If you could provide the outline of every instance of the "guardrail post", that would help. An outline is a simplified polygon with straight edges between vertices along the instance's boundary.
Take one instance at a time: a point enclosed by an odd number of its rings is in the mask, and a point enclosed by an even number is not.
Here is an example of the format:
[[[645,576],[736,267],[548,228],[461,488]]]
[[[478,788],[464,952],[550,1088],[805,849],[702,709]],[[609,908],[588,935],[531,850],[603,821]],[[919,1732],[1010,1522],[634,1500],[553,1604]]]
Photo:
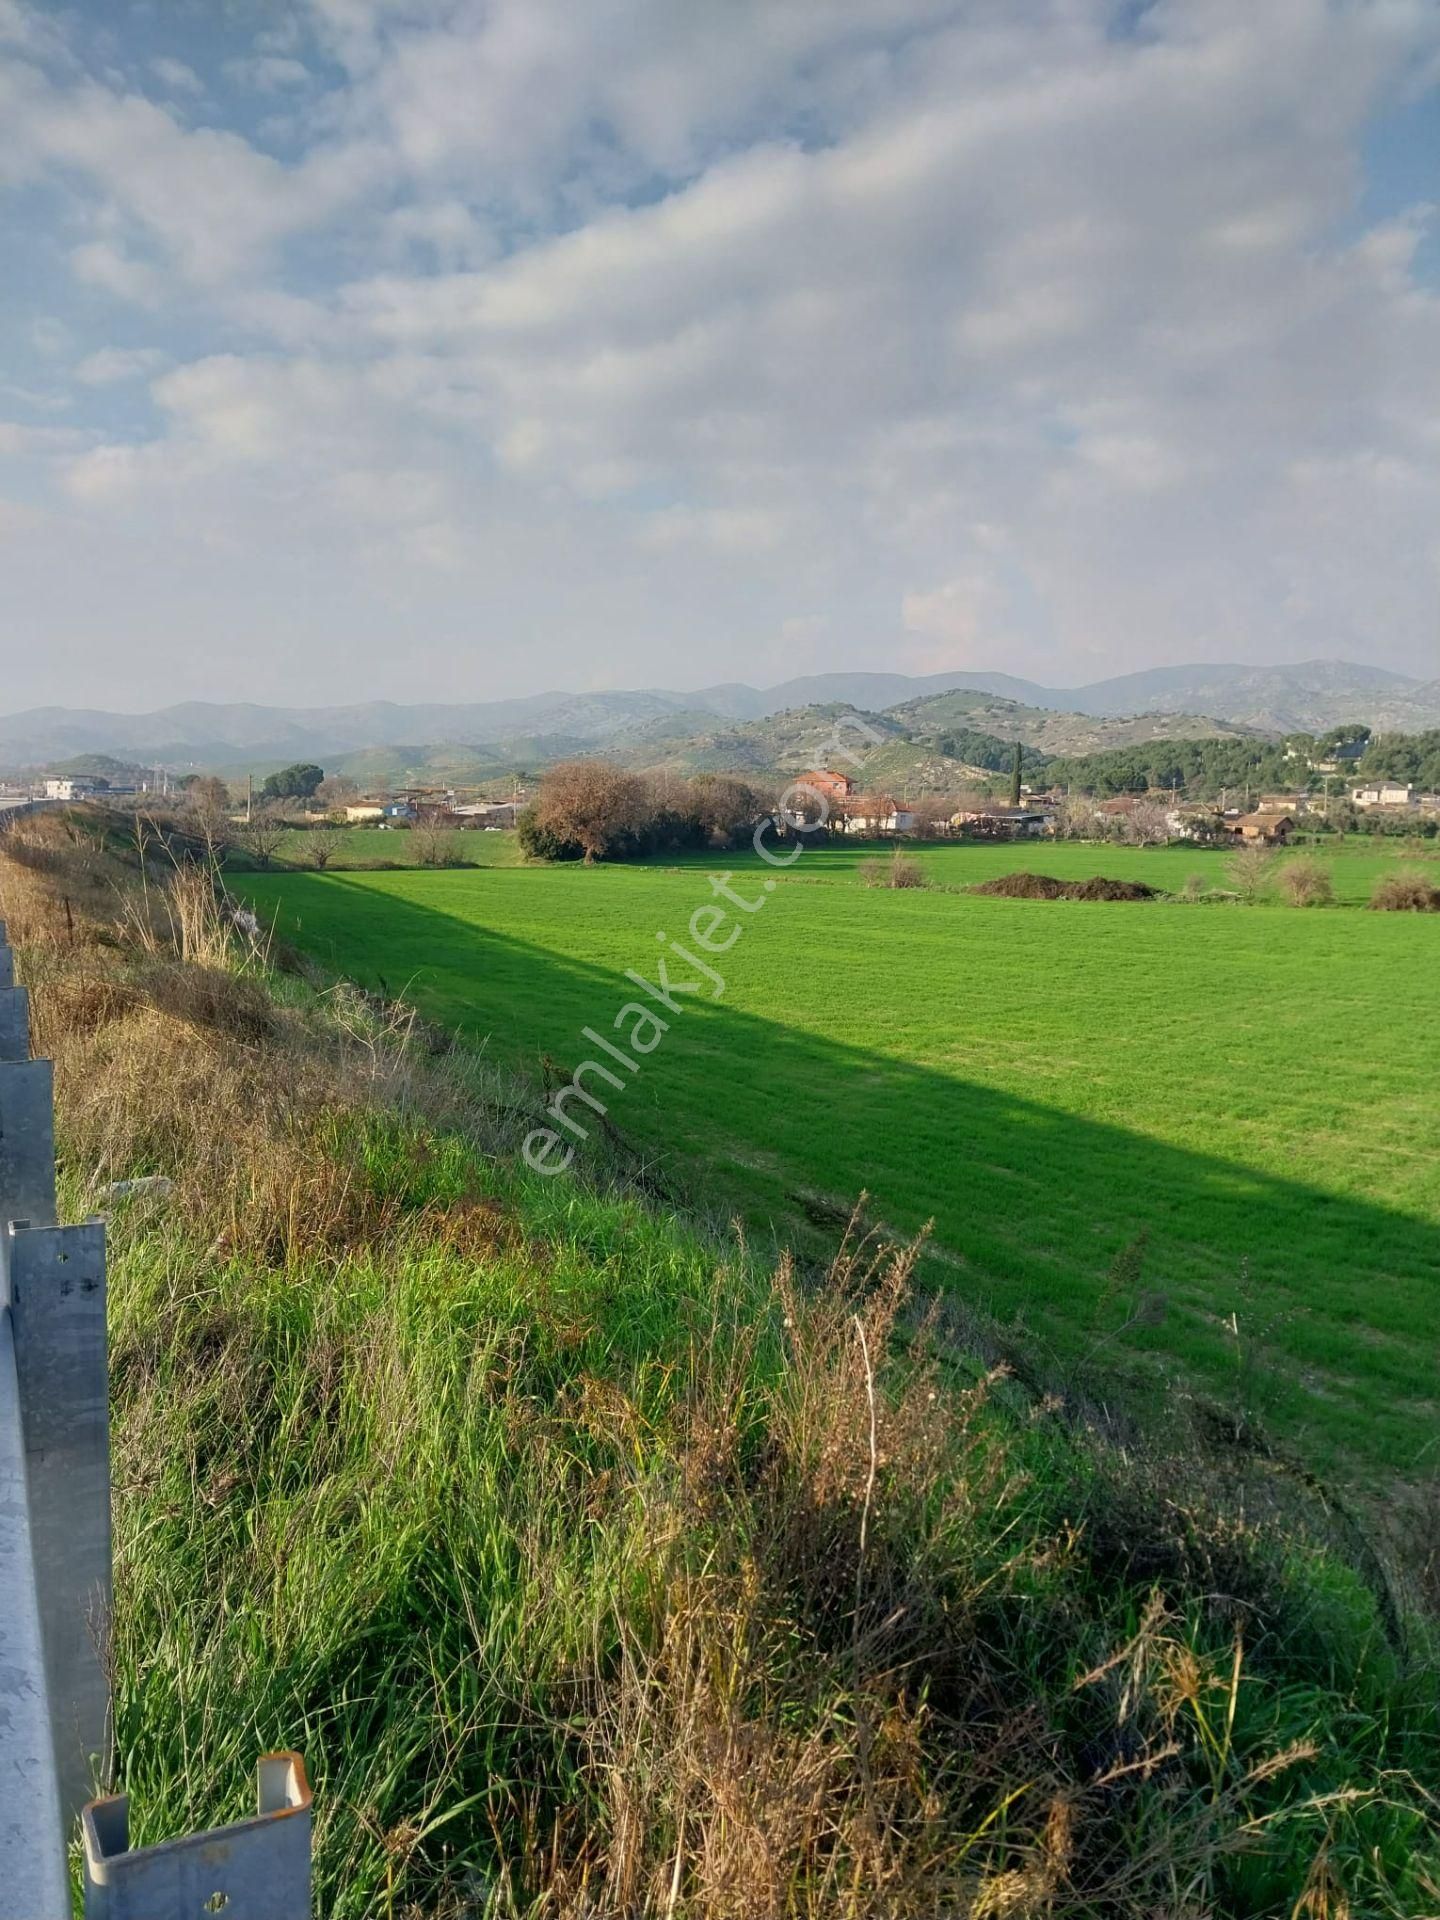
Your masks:
[[[97,1223],[40,1229],[14,1222],[8,1232],[10,1303],[24,1442],[35,1587],[41,1616],[48,1696],[62,1813],[68,1832],[99,1783],[109,1784],[109,1646],[112,1595],[104,1225]]]
[[[0,1061],[9,1062],[25,1061],[29,1056],[28,994],[24,987],[0,988]]]
[[[52,1226],[56,1218],[52,1068],[50,1060],[0,1061],[0,1196],[6,1220],[23,1218],[37,1226]]]
[[[65,1843],[54,1764],[39,1610],[32,1570],[24,1449],[10,1315],[0,1310],[0,1747],[4,1763],[4,1791],[0,1795],[0,1911],[16,1920],[69,1920],[71,1911]]]
[[[233,1825],[131,1852],[128,1843],[128,1797],[118,1796],[93,1802],[82,1815],[86,1879],[85,1920],[158,1920],[223,1912],[227,1920],[311,1920],[311,1796],[301,1756],[285,1751],[264,1756],[258,1764],[258,1815]]]

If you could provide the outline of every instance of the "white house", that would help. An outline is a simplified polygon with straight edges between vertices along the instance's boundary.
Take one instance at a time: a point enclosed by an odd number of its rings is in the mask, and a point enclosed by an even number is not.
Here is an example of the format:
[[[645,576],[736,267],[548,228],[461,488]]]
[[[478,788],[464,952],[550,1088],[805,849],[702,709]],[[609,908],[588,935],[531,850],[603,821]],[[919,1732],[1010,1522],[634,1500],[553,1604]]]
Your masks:
[[[1351,800],[1357,808],[1391,807],[1410,807],[1418,803],[1415,791],[1409,784],[1389,779],[1378,779],[1354,786],[1351,790]]]
[[[84,776],[64,776],[60,777],[47,777],[45,784],[46,799],[69,801],[89,797],[99,790],[95,779]]]

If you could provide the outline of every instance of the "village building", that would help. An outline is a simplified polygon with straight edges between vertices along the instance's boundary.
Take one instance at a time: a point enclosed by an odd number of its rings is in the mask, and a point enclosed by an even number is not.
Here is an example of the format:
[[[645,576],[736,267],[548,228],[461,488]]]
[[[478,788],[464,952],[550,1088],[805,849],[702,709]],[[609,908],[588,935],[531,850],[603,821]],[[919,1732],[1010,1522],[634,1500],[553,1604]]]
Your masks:
[[[849,775],[826,769],[811,770],[799,777],[797,784],[812,789],[833,805],[848,800],[856,792],[856,783]]]
[[[72,776],[46,777],[45,794],[46,799],[67,801],[88,798],[100,791],[100,783],[92,777],[78,775]]]
[[[509,829],[515,826],[520,806],[514,802],[468,802],[456,806],[453,810],[456,817],[468,825],[488,829]]]
[[[1000,839],[1041,838],[1053,825],[1054,813],[1039,808],[984,805],[959,809],[951,816],[950,824],[953,829],[979,837]]]
[[[1254,812],[1227,820],[1228,827],[1246,842],[1275,845],[1288,844],[1296,826],[1295,818],[1289,813]]]
[[[1350,794],[1352,803],[1359,809],[1384,808],[1412,808],[1418,804],[1419,796],[1409,784],[1397,780],[1380,778],[1354,786]]]

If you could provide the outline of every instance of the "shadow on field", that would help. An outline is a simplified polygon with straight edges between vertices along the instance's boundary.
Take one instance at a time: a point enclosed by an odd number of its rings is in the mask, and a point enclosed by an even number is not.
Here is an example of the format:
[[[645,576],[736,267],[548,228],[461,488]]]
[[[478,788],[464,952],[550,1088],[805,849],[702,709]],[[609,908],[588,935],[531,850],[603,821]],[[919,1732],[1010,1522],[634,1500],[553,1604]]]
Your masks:
[[[621,1134],[692,1178],[700,1162],[702,1194],[804,1252],[820,1252],[861,1190],[871,1193],[873,1217],[906,1234],[936,1223],[928,1280],[973,1309],[1026,1327],[1063,1357],[1196,1384],[1219,1409],[1253,1416],[1307,1458],[1371,1478],[1388,1470],[1418,1477],[1440,1466],[1434,1381],[1440,1353],[1440,1230],[1423,1220],[1204,1155],[702,999],[690,999],[640,1073],[616,1093],[597,1085]],[[416,1002],[425,1013],[527,1067],[547,1054],[564,1077],[598,1050],[579,1036],[586,1025],[608,1036],[617,1009],[643,995],[609,967],[594,967],[338,876],[287,875],[264,890],[279,907],[276,930],[340,973]],[[1146,1235],[1139,1282],[1113,1278],[1117,1257]],[[633,966],[653,977],[649,929],[637,927]]]

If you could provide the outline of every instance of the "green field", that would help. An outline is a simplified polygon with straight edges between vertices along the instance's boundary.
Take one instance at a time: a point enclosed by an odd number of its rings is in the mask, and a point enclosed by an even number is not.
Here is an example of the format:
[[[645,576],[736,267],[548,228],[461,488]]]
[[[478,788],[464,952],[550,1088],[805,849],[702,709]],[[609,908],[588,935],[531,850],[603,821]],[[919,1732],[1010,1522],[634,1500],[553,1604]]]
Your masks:
[[[608,1098],[615,1126],[727,1206],[805,1250],[864,1188],[878,1220],[906,1232],[935,1221],[929,1271],[960,1304],[1021,1324],[1064,1365],[1082,1359],[1149,1392],[1197,1390],[1213,1408],[1253,1417],[1311,1462],[1373,1484],[1440,1468],[1436,1382],[1440,1313],[1440,1045],[1431,1016],[1440,927],[1424,917],[1278,907],[1056,904],[864,889],[855,870],[866,851],[847,847],[808,854],[765,895],[767,869],[748,855],[729,860],[738,892],[765,901],[723,961],[724,999],[690,999],[641,1073]],[[716,859],[657,866],[258,876],[244,884],[281,932],[345,974],[412,998],[429,1014],[530,1063],[547,1054],[568,1076],[628,999],[627,967],[654,979],[658,931],[683,941]],[[1219,855],[1065,847],[929,849],[922,857],[938,883],[951,887],[1023,864],[1070,877],[1098,870],[1176,885],[1196,871],[1224,884]],[[1117,1255],[1143,1233],[1146,1309],[1136,1317],[1107,1279]],[[1344,852],[1334,861],[1339,896],[1359,901],[1393,856]]]
[[[342,828],[330,864],[344,868],[375,866],[414,866],[420,864],[419,854],[425,839],[404,829],[355,826]],[[457,836],[459,857],[468,866],[509,866],[519,861],[518,837],[513,831],[465,830]],[[294,829],[285,835],[278,850],[278,861],[304,867],[312,864],[309,832]]]

